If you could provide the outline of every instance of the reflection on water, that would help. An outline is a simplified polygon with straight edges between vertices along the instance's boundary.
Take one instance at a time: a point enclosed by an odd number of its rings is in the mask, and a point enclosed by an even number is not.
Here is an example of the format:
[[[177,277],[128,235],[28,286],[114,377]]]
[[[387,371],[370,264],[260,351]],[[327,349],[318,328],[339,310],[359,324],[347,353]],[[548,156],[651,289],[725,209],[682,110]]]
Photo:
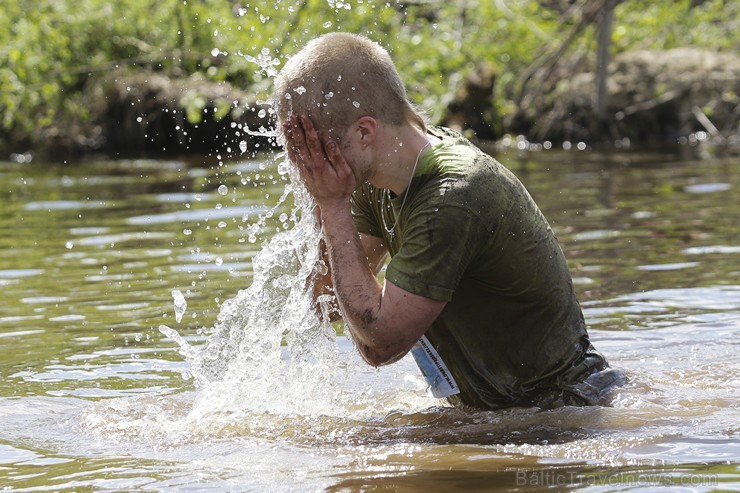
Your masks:
[[[364,365],[346,338],[335,338],[300,306],[302,288],[290,279],[314,267],[310,224],[292,209],[295,198],[274,162],[250,161],[221,164],[153,161],[88,162],[70,166],[0,163],[0,290],[0,370],[0,485],[19,491],[99,489],[148,490],[179,489],[217,490],[438,491],[532,490],[676,488],[704,491],[740,488],[740,244],[739,161],[675,162],[660,156],[579,154],[535,154],[534,160],[500,156],[525,183],[550,220],[566,251],[596,347],[630,375],[631,384],[613,394],[613,408],[517,409],[487,412],[452,409],[429,396],[411,359],[376,371]],[[184,304],[174,308],[172,292],[182,293]]]

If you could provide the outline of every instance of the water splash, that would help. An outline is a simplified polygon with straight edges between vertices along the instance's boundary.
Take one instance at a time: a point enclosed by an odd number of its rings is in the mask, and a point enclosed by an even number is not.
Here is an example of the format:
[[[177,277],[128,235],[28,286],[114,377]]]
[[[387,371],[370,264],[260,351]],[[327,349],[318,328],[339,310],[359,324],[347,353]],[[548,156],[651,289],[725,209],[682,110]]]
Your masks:
[[[248,53],[244,53],[238,50],[237,54],[243,57],[248,62],[256,64],[259,68],[257,74],[265,75],[265,76],[273,78],[277,75],[278,71],[276,67],[280,65],[281,62],[279,58],[271,55],[270,49],[265,47],[261,49],[260,53],[256,57]]]
[[[313,210],[315,205],[294,176],[286,186],[285,192],[276,206],[259,219],[258,228],[293,194],[295,206],[289,215],[294,228],[276,233],[253,259],[253,283],[223,304],[214,327],[204,330],[207,339],[201,345],[192,344],[173,329],[163,325],[159,330],[175,341],[188,364],[186,375],[194,379],[197,392],[187,420],[202,431],[207,429],[216,434],[235,427],[245,431],[264,427],[271,419],[285,427],[285,419],[275,416],[318,416],[347,409],[353,395],[336,390],[336,368],[340,367],[335,329],[318,315],[313,301],[311,279],[316,271],[325,269],[319,248],[320,231],[313,214],[303,212]],[[295,171],[285,162],[277,168],[281,176]]]

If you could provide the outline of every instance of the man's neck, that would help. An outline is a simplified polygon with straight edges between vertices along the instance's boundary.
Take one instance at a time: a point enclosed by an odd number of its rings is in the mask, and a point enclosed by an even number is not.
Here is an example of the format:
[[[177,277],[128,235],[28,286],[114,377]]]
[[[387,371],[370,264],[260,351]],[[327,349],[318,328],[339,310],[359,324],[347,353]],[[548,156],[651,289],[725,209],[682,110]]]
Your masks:
[[[435,137],[425,133],[417,127],[408,124],[400,126],[383,126],[379,129],[378,138],[375,144],[377,158],[375,160],[369,182],[377,187],[389,189],[397,195],[404,193],[412,178],[423,148],[433,145],[439,140]]]

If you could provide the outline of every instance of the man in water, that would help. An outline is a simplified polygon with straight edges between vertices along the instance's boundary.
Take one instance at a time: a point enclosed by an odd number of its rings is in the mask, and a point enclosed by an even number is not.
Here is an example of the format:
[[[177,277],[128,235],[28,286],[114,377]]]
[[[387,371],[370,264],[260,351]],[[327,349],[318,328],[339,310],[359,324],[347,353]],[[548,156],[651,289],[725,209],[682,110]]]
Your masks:
[[[516,406],[596,405],[605,403],[606,390],[621,378],[592,347],[563,252],[545,218],[516,176],[454,131],[429,127],[407,98],[403,84],[387,52],[368,38],[335,32],[315,39],[290,59],[276,80],[273,99],[289,157],[316,203],[329,270],[326,275],[317,274],[315,283],[335,295],[339,310],[363,358],[374,367],[394,362],[411,351],[435,394],[454,403],[489,409]],[[389,253],[390,258],[382,285],[376,276]]]

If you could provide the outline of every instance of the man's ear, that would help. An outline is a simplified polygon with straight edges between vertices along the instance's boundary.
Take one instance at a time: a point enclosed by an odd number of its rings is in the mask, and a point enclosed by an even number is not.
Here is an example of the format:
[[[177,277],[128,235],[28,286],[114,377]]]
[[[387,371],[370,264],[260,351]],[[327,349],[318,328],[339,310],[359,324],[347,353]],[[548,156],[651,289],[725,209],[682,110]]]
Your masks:
[[[360,143],[363,149],[375,142],[376,137],[377,139],[378,124],[377,120],[369,116],[362,116],[356,122],[356,127],[358,130],[360,138]]]

